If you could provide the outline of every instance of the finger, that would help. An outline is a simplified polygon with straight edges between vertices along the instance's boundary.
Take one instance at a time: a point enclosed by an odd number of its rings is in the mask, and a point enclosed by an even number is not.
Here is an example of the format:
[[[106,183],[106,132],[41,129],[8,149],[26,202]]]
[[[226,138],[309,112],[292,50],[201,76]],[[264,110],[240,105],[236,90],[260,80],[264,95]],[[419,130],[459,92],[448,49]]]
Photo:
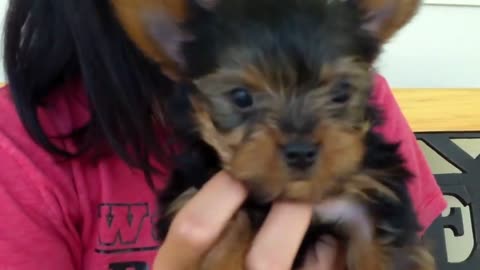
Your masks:
[[[337,270],[337,256],[337,252],[338,248],[337,243],[333,238],[327,237],[320,241],[315,245],[314,249],[310,250],[306,258],[304,266],[301,270]]]
[[[284,270],[291,269],[293,262],[305,233],[310,223],[312,212],[311,206],[303,204],[285,203],[277,203],[272,208],[267,218],[255,239],[247,257],[247,261],[248,269],[257,270],[269,269]]]
[[[196,264],[215,241],[221,233],[227,223],[245,199],[247,195],[246,189],[238,182],[232,179],[226,173],[219,173],[210,180],[206,184],[184,207],[177,215],[172,223],[170,230],[156,257],[154,267],[155,270],[174,270],[187,269],[191,266]]]

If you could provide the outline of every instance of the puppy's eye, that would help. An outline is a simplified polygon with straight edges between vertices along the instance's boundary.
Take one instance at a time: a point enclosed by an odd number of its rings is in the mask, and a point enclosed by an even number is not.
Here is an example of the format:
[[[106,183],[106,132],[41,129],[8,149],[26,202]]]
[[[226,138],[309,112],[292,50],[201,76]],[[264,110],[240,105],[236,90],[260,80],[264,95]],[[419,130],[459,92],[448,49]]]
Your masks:
[[[249,90],[245,88],[240,87],[236,88],[235,88],[230,91],[230,97],[233,103],[240,108],[243,109],[250,107],[253,105],[253,98],[249,92]]]
[[[332,101],[336,103],[344,103],[348,101],[350,99],[351,95],[352,86],[349,81],[344,80],[340,80],[335,86],[333,90],[333,92]]]

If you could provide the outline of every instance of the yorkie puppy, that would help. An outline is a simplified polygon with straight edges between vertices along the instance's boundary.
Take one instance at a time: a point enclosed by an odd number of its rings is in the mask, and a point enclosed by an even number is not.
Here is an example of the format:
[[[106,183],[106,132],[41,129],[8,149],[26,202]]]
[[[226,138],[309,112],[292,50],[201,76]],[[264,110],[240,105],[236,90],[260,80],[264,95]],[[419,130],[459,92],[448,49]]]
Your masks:
[[[314,217],[297,256],[294,269],[301,269],[307,252],[324,235],[332,235],[344,244],[346,265],[349,270],[430,270],[435,268],[432,257],[418,237],[419,226],[407,188],[410,174],[397,150],[399,145],[386,142],[373,128],[380,123],[380,113],[370,101],[373,85],[373,64],[383,44],[414,15],[418,4],[415,0],[253,0],[177,1],[177,15],[170,15],[166,7],[163,15],[146,16],[152,36],[161,46],[179,82],[170,105],[179,136],[184,136],[184,153],[180,156],[168,187],[161,192],[162,218],[158,225],[159,236],[164,237],[175,214],[215,172],[224,170],[246,185],[251,195],[211,252],[225,256],[208,256],[196,269],[202,270],[245,270],[244,258],[253,237],[265,218],[273,200],[293,200],[315,204]]]

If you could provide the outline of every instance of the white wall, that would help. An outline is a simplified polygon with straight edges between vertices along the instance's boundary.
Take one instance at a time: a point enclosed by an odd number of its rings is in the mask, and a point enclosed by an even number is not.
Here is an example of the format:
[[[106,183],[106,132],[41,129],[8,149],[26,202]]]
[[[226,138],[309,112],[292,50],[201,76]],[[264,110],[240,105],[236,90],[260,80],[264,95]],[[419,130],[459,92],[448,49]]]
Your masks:
[[[393,39],[387,46],[377,65],[380,71],[389,81],[393,87],[480,87],[480,6],[440,6],[424,5],[416,18]],[[9,0],[0,0],[0,25],[3,29],[4,14]],[[2,63],[0,67],[0,82],[5,81]]]
[[[476,87],[480,87],[480,0],[477,0],[479,6],[440,6],[424,5],[416,18],[399,33],[388,45],[378,64],[379,70],[389,81],[393,87]]]
[[[5,15],[8,3],[9,0],[0,0],[0,60],[3,59],[3,28]],[[5,78],[3,65],[3,61],[0,61],[0,83],[5,82],[6,79]],[[10,0],[13,1],[15,0]]]

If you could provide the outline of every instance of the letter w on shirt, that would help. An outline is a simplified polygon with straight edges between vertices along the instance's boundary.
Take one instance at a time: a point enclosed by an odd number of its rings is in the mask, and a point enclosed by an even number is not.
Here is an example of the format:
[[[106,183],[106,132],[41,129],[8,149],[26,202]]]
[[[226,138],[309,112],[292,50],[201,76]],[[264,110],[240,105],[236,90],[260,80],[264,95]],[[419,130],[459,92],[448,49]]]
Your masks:
[[[144,226],[149,226],[152,224],[144,224],[147,223],[151,223],[146,218],[150,215],[148,205],[147,203],[142,203],[138,204],[102,204],[98,206],[99,231],[98,244],[102,246],[118,246],[131,245],[137,242],[143,227]]]

